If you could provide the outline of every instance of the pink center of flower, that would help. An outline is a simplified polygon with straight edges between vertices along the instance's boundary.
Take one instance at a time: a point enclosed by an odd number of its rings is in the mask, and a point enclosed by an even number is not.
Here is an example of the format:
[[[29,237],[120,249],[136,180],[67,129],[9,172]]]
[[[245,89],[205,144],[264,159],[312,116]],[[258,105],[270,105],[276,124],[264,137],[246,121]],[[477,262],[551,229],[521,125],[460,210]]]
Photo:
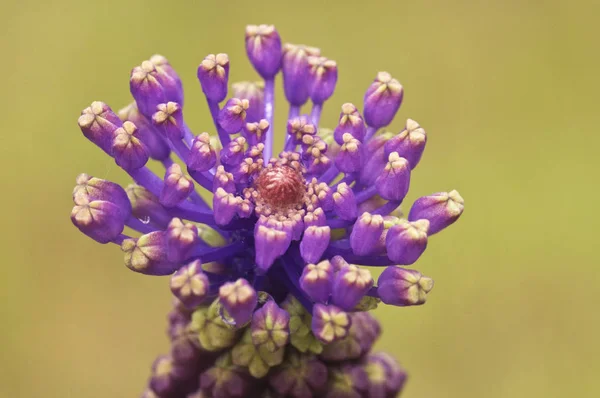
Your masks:
[[[282,165],[274,166],[263,169],[258,178],[255,180],[254,185],[264,203],[274,209],[278,209],[293,208],[302,205],[306,190],[305,182],[301,173],[288,166]]]

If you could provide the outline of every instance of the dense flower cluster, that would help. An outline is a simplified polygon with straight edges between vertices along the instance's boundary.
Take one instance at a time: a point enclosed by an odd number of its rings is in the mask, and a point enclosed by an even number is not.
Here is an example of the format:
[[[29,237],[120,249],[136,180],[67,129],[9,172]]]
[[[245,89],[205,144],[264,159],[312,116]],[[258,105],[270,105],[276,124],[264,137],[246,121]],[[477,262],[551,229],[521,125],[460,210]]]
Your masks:
[[[124,189],[117,184],[84,174],[77,176],[71,220],[78,229],[100,243],[116,243],[123,249],[126,267],[145,275],[170,275],[170,288],[176,299],[169,317],[170,353],[155,360],[145,397],[182,398],[218,397],[395,397],[401,390],[407,375],[389,355],[370,352],[381,328],[368,311],[382,303],[398,306],[423,305],[434,281],[415,270],[399,267],[413,264],[425,250],[429,237],[455,222],[463,211],[463,200],[457,191],[435,193],[415,200],[406,218],[398,209],[409,189],[411,172],[419,163],[427,138],[425,130],[411,118],[398,135],[382,130],[392,121],[402,102],[403,86],[387,72],[379,72],[365,93],[362,115],[354,104],[344,103],[334,130],[319,127],[323,105],[333,94],[337,80],[337,63],[322,56],[318,48],[282,43],[273,25],[247,26],[246,51],[262,82],[233,83],[229,100],[229,57],[225,54],[210,54],[199,64],[197,75],[211,112],[217,135],[193,134],[183,119],[183,93],[181,80],[164,56],[155,55],[132,70],[129,84],[134,102],[116,113],[100,101],[83,110],[78,122],[83,134],[110,156],[136,183]],[[290,108],[284,150],[273,158],[274,81],[280,70]],[[150,158],[164,164],[164,178],[157,176],[146,165]],[[368,270],[358,265],[385,266],[376,284]],[[311,115],[300,115],[300,108],[311,99]],[[212,193],[212,207],[205,200],[196,188]],[[123,234],[127,226],[134,236]]]

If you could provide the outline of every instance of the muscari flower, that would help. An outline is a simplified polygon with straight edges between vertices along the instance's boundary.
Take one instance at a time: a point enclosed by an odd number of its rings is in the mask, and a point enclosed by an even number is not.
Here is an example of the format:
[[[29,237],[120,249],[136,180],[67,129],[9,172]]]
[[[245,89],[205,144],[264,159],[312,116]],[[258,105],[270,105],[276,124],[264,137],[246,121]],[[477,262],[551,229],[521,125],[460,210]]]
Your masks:
[[[414,264],[427,247],[428,238],[456,221],[463,212],[463,200],[456,190],[435,193],[416,200],[405,219],[398,210],[408,192],[412,171],[420,160],[426,143],[425,130],[411,118],[399,134],[380,130],[393,120],[403,100],[403,86],[387,72],[379,72],[365,93],[363,113],[352,103],[343,103],[335,129],[320,128],[321,111],[337,85],[337,64],[313,47],[283,43],[273,25],[247,26],[245,38],[247,55],[263,82],[229,83],[229,57],[225,54],[208,54],[201,62],[196,72],[213,119],[214,132],[194,134],[185,123],[182,82],[165,57],[155,55],[131,70],[130,89],[135,101],[116,114],[106,103],[94,102],[81,113],[78,122],[84,136],[110,156],[136,183],[124,189],[117,184],[84,174],[77,176],[71,220],[80,231],[99,242],[120,245],[128,268],[145,275],[170,275],[170,288],[175,298],[167,329],[172,349],[155,360],[144,397],[392,397],[400,393],[407,375],[388,354],[370,352],[382,329],[368,312],[381,303],[403,307],[424,304],[434,281],[415,270],[399,267]],[[288,121],[274,125],[274,78],[282,71],[285,95],[290,104]],[[287,137],[281,153],[273,154],[273,138],[276,133]],[[164,178],[147,168],[149,158],[164,164]],[[385,267],[376,283],[365,266]],[[313,105],[310,115],[300,115],[300,107],[310,99]]]

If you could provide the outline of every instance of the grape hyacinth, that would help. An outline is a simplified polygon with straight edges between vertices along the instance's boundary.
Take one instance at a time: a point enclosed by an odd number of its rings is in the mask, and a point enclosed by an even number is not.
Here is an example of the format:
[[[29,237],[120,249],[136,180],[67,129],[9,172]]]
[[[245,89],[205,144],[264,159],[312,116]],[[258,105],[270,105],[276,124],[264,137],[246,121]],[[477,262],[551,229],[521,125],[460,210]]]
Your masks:
[[[463,200],[456,190],[431,194],[415,201],[405,218],[399,210],[409,188],[412,170],[419,164],[427,138],[424,128],[411,118],[398,135],[384,130],[397,113],[403,98],[403,86],[387,72],[379,72],[365,92],[362,114],[354,104],[344,103],[335,129],[320,128],[322,108],[334,91],[338,77],[337,64],[313,47],[283,43],[273,25],[247,26],[245,44],[248,58],[263,81],[229,83],[230,60],[226,54],[207,54],[196,71],[213,120],[213,133],[194,134],[185,122],[182,81],[165,57],[156,54],[133,69],[129,81],[133,102],[116,113],[104,102],[94,102],[81,113],[78,123],[84,135],[106,153],[136,182],[125,189],[114,183],[84,174],[77,176],[71,220],[80,231],[99,242],[120,245],[127,268],[145,275],[169,275],[174,304],[167,320],[171,351],[155,359],[144,397],[166,398],[235,397],[393,397],[401,393],[407,373],[387,354],[370,352],[381,331],[379,324],[369,312],[381,303],[398,306],[423,305],[433,286],[432,279],[403,266],[413,265],[426,249],[429,237],[455,222],[463,211]],[[274,126],[274,82],[281,70],[285,95],[290,104],[284,147],[278,154],[273,154],[273,134],[283,134],[283,124]],[[146,166],[150,158],[164,164],[164,176],[158,176]],[[386,267],[376,282],[364,266]],[[311,100],[311,114],[301,114],[301,107]]]

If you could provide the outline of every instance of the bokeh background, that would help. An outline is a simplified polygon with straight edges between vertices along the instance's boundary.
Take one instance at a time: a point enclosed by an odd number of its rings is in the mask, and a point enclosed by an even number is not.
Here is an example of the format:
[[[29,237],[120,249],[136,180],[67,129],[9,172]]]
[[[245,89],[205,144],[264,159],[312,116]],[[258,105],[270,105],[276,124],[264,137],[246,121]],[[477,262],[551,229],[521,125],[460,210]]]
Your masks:
[[[3,257],[0,273],[0,397],[134,397],[142,391],[152,358],[167,348],[164,317],[171,301],[166,278],[144,277],[126,270],[118,247],[99,245],[82,235],[70,224],[71,192],[76,174],[83,172],[124,183],[127,176],[80,134],[76,122],[79,112],[93,100],[102,100],[117,109],[129,102],[128,77],[130,69],[156,52],[167,56],[182,77],[186,90],[186,117],[194,132],[211,131],[211,123],[194,71],[208,52],[228,52],[232,64],[231,81],[257,78],[244,56],[243,36],[246,23],[275,23],[285,41],[315,45],[339,64],[338,91],[325,107],[322,125],[334,127],[341,103],[350,101],[362,105],[363,92],[379,70],[388,70],[405,85],[405,101],[391,129],[399,131],[407,117],[417,119],[430,135],[427,150],[413,177],[408,204],[416,197],[441,190],[459,189],[467,204],[462,220],[431,240],[429,248],[415,267],[437,281],[426,306],[403,309],[387,307],[376,312],[385,329],[377,348],[392,352],[411,373],[404,397],[600,397],[600,330],[598,254],[599,140],[598,125],[599,51],[598,1],[389,1],[212,1],[104,0],[100,2],[3,0],[0,25],[2,130],[1,139],[3,227],[0,233]],[[276,121],[280,133],[288,107],[278,103]],[[284,99],[279,85],[276,98]]]

